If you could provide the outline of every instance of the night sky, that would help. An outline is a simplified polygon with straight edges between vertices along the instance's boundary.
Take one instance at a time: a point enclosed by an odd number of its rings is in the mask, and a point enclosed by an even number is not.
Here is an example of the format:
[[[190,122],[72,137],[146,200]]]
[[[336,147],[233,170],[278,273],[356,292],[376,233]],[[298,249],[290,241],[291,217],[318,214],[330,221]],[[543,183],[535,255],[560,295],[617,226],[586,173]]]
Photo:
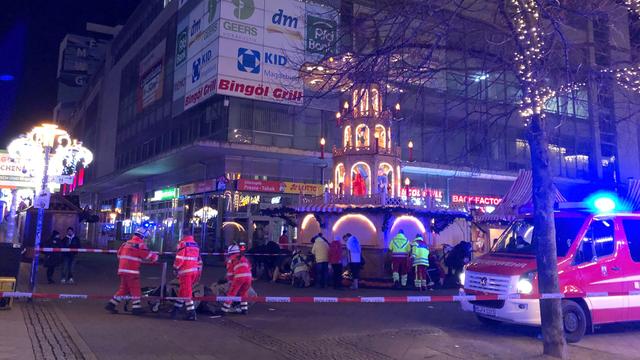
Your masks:
[[[94,22],[111,26],[123,23],[142,0],[0,0],[0,149],[5,148],[11,139],[28,130],[35,124],[51,118],[56,102],[57,83],[56,78],[59,44],[67,33],[85,35],[86,22]]]

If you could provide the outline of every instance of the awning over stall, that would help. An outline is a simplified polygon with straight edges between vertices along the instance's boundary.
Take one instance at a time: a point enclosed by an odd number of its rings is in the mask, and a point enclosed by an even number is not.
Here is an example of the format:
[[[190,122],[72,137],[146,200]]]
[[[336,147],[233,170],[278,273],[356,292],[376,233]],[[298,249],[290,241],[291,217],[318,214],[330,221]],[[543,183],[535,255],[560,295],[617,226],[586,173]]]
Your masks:
[[[518,176],[512,185],[510,189],[502,199],[493,212],[489,214],[484,214],[476,217],[475,221],[482,222],[487,222],[510,221],[514,219],[521,213],[521,209],[533,208],[532,195],[532,175],[531,171],[525,170],[521,170]],[[558,203],[567,201],[554,184],[553,189],[555,196],[555,202]]]

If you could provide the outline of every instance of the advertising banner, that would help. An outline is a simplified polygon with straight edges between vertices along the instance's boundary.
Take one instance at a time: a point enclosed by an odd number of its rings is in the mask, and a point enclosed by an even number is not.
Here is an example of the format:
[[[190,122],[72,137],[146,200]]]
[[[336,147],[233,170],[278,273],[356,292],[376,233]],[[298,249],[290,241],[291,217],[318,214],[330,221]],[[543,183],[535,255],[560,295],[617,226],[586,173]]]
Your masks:
[[[177,24],[176,43],[175,65],[174,74],[173,97],[174,102],[179,99],[184,98],[186,85],[186,71],[188,38],[189,28],[188,18],[184,18]]]
[[[220,94],[302,106],[304,85],[300,75],[300,69],[308,58],[317,59],[334,50],[337,37],[338,12],[330,7],[292,0],[199,0],[190,12],[177,21],[176,72],[174,84],[174,101],[185,100],[174,115],[196,105],[215,94]]]
[[[240,191],[265,192],[272,193],[278,193],[283,192],[283,186],[282,182],[276,181],[255,180],[243,179],[239,179],[237,182],[237,190]]]
[[[308,3],[306,7],[306,33],[305,50],[309,58],[321,58],[329,54],[335,54],[337,50],[336,47],[336,42],[338,38],[338,12],[334,9],[329,7]]]
[[[216,180],[207,180],[189,184],[185,185],[179,187],[179,192],[180,196],[186,196],[199,193],[212,192],[217,190],[216,184],[217,184]]]
[[[166,48],[166,40],[162,40],[139,64],[139,77],[138,100],[138,111],[140,111],[156,101],[161,99],[163,94],[164,64],[164,56]]]
[[[264,0],[249,0],[241,1],[223,0],[221,3],[221,19],[220,36],[229,39],[240,41],[245,43],[262,45],[264,40]]]
[[[218,24],[220,5],[218,0],[203,0],[189,13],[189,28],[187,48],[187,59],[197,55],[206,46],[215,41],[218,35]]]
[[[454,203],[465,203],[470,205],[483,206],[496,206],[502,201],[501,197],[494,196],[474,195],[463,195],[453,194],[450,200]]]
[[[186,87],[185,91],[189,94],[192,93],[208,81],[214,78],[218,72],[218,43],[217,41],[212,44],[207,46],[201,50],[202,51],[188,60],[186,80]]]
[[[0,150],[0,188],[11,188],[34,187],[31,183],[31,178],[22,172],[22,170],[16,163],[12,162],[7,152],[3,150]]]
[[[284,182],[284,193],[291,194],[300,194],[307,195],[318,196],[322,195],[323,191],[323,186],[320,184],[310,184],[291,182]]]
[[[262,192],[271,193],[298,194],[317,196],[321,195],[323,191],[323,188],[321,184],[311,184],[292,182],[268,181],[260,180],[241,179],[237,181],[237,190],[241,191]]]
[[[270,0],[265,2],[265,11],[264,24],[265,30],[264,45],[272,47],[285,49],[291,51],[304,52],[305,22],[305,5],[303,2],[288,0]]]

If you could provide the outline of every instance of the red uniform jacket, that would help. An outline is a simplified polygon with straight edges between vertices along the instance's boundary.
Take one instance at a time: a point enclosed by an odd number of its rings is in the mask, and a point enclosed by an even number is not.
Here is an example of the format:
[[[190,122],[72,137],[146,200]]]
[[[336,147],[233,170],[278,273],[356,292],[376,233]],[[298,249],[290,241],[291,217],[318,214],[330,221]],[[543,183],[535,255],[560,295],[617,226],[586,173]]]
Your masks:
[[[245,256],[236,255],[227,260],[227,280],[232,281],[238,279],[245,278],[252,279],[251,266],[249,262]]]
[[[200,255],[200,250],[197,243],[194,241],[192,236],[186,236],[178,243],[175,260],[173,265],[179,275],[195,272],[200,272],[202,268],[202,261]]]
[[[152,262],[156,262],[158,259],[158,255],[147,248],[142,239],[134,235],[130,240],[122,244],[119,249],[117,254],[119,261],[118,274],[130,274],[139,275],[140,266],[143,261]]]

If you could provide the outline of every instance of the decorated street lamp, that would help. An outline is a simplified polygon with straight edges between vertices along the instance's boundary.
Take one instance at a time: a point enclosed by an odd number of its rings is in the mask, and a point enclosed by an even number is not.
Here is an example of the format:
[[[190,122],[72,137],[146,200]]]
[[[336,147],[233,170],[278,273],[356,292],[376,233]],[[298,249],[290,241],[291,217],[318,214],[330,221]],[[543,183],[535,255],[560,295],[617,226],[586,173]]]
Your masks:
[[[23,172],[33,178],[33,185],[36,192],[34,207],[38,209],[35,241],[34,245],[35,249],[31,272],[30,284],[31,292],[35,292],[39,249],[41,244],[44,210],[49,207],[50,187],[58,183],[65,183],[72,179],[77,167],[86,167],[92,162],[93,158],[91,151],[84,147],[81,142],[72,139],[66,131],[53,124],[43,124],[34,128],[28,133],[19,137],[11,142],[7,148],[10,158],[21,167]]]
[[[407,204],[410,204],[410,180],[407,176],[404,181],[405,189],[406,192]]]
[[[324,159],[324,155],[325,149],[326,141],[324,137],[323,136],[320,140],[321,153],[320,154],[320,159]]]

